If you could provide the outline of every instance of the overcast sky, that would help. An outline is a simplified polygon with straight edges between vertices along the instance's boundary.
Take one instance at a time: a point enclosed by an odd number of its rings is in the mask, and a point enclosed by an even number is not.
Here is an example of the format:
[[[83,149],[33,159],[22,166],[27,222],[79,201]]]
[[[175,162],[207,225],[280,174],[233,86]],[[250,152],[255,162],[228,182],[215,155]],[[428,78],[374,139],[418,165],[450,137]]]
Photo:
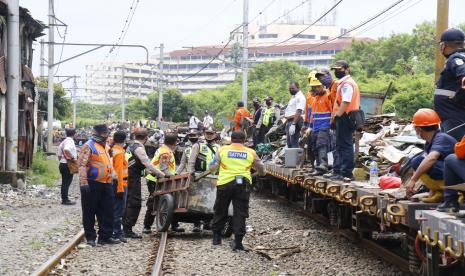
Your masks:
[[[167,51],[177,49],[184,46],[220,44],[226,40],[230,31],[242,21],[243,0],[172,0],[166,1],[140,0],[130,27],[123,44],[143,44],[153,52],[155,46],[164,43]],[[115,43],[121,31],[133,0],[55,0],[56,17],[68,25],[66,41],[84,43]],[[436,16],[436,0],[403,0],[405,1],[377,21],[353,34],[375,38],[399,32],[408,32],[417,24],[427,20],[434,20]],[[344,0],[337,8],[337,25],[346,28],[354,27],[398,0]],[[253,19],[267,6],[266,11],[256,18],[254,22],[267,23],[306,0],[249,0],[249,20]],[[104,48],[63,64],[58,71],[58,75],[80,75],[84,77],[84,67],[87,62],[103,60],[108,53],[109,48]],[[48,0],[20,0],[20,5],[30,10],[33,17],[44,22],[48,22]],[[450,0],[449,26],[453,26],[465,21],[464,17],[459,15],[464,9],[458,5],[464,0]],[[333,0],[312,0],[312,18],[316,19],[333,5]],[[140,59],[144,57],[143,52],[139,50],[121,48],[117,57],[125,59]],[[308,5],[304,5],[288,15],[294,19],[303,19],[308,17]],[[87,49],[82,47],[66,46],[63,52],[63,59]],[[33,71],[35,75],[39,76],[39,58],[40,46],[36,43]],[[55,60],[59,59],[61,47],[55,46]],[[55,39],[60,42],[60,37],[56,32]],[[82,77],[79,87],[84,86]],[[64,29],[60,27],[60,32],[63,36]],[[109,59],[114,58],[114,52]],[[64,85],[70,87],[71,83]]]

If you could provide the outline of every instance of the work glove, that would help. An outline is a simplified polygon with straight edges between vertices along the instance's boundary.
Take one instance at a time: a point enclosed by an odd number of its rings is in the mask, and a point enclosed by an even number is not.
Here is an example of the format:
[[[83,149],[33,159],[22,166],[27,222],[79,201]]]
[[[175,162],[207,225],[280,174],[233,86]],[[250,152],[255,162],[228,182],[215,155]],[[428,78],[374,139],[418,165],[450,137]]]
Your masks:
[[[289,135],[292,136],[295,134],[296,129],[296,125],[294,124],[292,124],[289,129]]]
[[[85,185],[80,185],[80,188],[81,194],[87,194],[90,190],[90,188],[88,184],[83,184]]]

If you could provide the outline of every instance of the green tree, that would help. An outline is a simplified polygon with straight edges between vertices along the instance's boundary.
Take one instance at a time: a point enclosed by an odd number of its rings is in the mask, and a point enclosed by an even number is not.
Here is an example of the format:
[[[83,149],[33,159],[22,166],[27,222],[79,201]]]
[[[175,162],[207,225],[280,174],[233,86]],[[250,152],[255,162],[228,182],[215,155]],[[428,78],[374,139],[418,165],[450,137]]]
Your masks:
[[[54,84],[54,107],[53,114],[54,118],[61,120],[68,119],[71,115],[71,104],[70,99],[66,98],[66,94],[61,84]],[[48,108],[47,104],[48,102],[48,93],[41,93],[39,100],[39,110],[46,111]],[[43,88],[48,88],[48,83],[47,79],[43,78],[38,78],[38,87]],[[43,118],[46,119],[46,114]]]
[[[183,95],[178,90],[174,89],[166,89],[163,94],[163,118],[165,121],[182,122],[187,121],[187,113],[192,110],[191,106]],[[155,120],[158,116],[158,91],[149,95],[146,105],[146,117],[149,117]]]

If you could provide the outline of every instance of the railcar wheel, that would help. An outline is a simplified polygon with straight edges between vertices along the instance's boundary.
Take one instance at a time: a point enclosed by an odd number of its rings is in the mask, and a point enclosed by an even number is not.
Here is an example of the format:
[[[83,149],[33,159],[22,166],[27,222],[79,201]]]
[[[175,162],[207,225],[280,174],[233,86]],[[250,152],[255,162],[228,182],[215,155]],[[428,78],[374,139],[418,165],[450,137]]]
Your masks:
[[[172,195],[170,194],[165,194],[160,198],[158,207],[157,212],[156,221],[157,231],[160,232],[166,232],[170,226],[174,215],[174,199]]]

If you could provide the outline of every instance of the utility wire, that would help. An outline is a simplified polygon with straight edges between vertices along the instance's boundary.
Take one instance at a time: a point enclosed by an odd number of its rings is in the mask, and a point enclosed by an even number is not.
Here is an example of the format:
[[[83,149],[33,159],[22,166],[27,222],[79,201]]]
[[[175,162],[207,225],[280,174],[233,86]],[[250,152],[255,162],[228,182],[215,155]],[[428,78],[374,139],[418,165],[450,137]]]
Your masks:
[[[260,17],[275,1],[276,3],[276,0],[271,0],[265,8],[260,11],[257,15],[248,22],[249,25],[251,23]]]

